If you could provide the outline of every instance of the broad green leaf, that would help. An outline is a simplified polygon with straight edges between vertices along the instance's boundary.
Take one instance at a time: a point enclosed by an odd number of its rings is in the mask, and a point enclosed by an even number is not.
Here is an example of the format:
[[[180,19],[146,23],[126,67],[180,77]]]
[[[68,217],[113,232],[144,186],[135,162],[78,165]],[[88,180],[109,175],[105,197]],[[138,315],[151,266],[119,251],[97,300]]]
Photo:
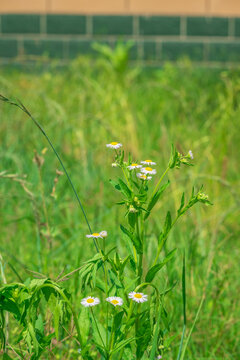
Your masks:
[[[129,212],[128,215],[128,222],[132,229],[133,228],[134,230],[136,222],[137,221],[137,217],[136,213]]]
[[[87,343],[89,333],[90,329],[90,322],[89,313],[89,309],[87,308],[82,307],[79,318],[79,325],[81,330],[81,334],[84,345]]]
[[[175,249],[168,253],[168,254],[165,258],[161,263],[155,265],[151,268],[150,269],[146,275],[145,280],[147,282],[151,282],[154,278],[158,272],[158,271],[162,269],[164,265],[166,265],[168,261],[170,261],[173,256],[174,256],[175,252],[178,249]]]
[[[39,331],[41,335],[44,335],[44,326],[43,319],[41,314],[40,313],[35,323],[35,328]]]
[[[94,342],[98,343],[99,344],[104,348],[105,347],[106,335],[106,331],[103,325],[99,322],[97,323],[98,327],[98,330],[97,328],[94,319],[92,319],[92,323],[93,333]],[[99,329],[99,333],[98,331]]]
[[[109,179],[110,184],[116,189],[116,190],[121,191],[120,185],[115,181],[111,179]]]
[[[150,315],[150,314],[149,310],[147,310],[139,316],[138,315],[137,322],[137,329],[136,334],[137,338],[136,342],[137,348],[137,359],[141,359],[145,351],[146,350],[151,339],[151,322],[149,321]]]
[[[132,243],[136,249],[138,254],[142,254],[143,251],[142,246],[141,240],[140,240],[138,236],[137,236],[133,233],[127,229],[122,225],[120,225],[120,227],[124,234],[125,234],[131,239]]]
[[[159,190],[155,193],[150,202],[148,205],[147,210],[147,212],[144,217],[144,220],[146,220],[150,214],[151,211],[156,204],[162,194],[167,187],[169,186],[170,182],[169,180],[167,183],[161,186]]]
[[[120,190],[123,194],[125,196],[129,199],[131,198],[132,192],[124,181],[119,178],[120,179],[118,179],[121,190]]]
[[[114,328],[116,332],[121,326],[122,320],[124,313],[124,311],[121,311],[117,313],[114,317]]]
[[[56,338],[58,341],[59,337],[59,326],[61,310],[61,307],[59,303],[57,303],[55,307],[54,314],[54,326]]]

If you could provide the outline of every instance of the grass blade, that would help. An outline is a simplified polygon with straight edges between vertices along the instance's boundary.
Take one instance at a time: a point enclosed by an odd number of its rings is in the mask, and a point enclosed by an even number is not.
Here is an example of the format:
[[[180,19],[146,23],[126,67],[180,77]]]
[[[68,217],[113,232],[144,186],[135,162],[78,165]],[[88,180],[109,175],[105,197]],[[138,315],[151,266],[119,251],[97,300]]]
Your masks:
[[[183,256],[182,274],[182,290],[183,308],[183,319],[184,321],[181,339],[177,360],[183,359],[183,357],[181,355],[183,346],[183,342],[186,329],[186,284],[185,279],[186,281],[185,274],[185,250]],[[184,352],[183,355],[184,357]]]

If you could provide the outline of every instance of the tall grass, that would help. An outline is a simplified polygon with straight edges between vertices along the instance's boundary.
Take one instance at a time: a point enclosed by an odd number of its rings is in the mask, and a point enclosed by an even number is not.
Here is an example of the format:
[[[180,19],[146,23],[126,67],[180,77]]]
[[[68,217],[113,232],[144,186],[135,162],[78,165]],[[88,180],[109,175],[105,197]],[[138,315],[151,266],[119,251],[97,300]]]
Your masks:
[[[84,204],[87,204],[89,219],[94,228],[104,225],[111,234],[110,244],[117,245],[119,253],[126,254],[126,248],[119,235],[119,216],[123,214],[119,208],[113,205],[115,194],[110,192],[108,182],[112,171],[107,152],[102,151],[103,145],[113,139],[119,139],[136,158],[153,157],[162,169],[167,165],[169,150],[173,141],[181,152],[192,150],[196,159],[196,166],[174,174],[168,173],[172,186],[168,193],[171,209],[176,212],[182,191],[193,183],[199,187],[203,182],[215,206],[206,212],[204,208],[197,208],[177,225],[166,244],[165,253],[177,245],[179,249],[186,248],[186,283],[188,335],[200,304],[200,311],[185,352],[185,359],[238,359],[240,352],[238,343],[239,315],[237,303],[239,249],[237,245],[239,196],[238,184],[239,102],[238,98],[240,77],[239,71],[217,71],[193,68],[190,63],[183,63],[179,66],[166,65],[163,69],[152,71],[129,69],[119,72],[102,59],[91,65],[88,60],[78,59],[67,68],[60,71],[53,67],[40,73],[6,70],[0,74],[0,88],[2,93],[24,99],[26,106],[41,122],[63,158]],[[59,177],[54,198],[50,196],[54,183],[55,171],[59,166],[51,152],[42,151],[46,146],[44,140],[22,113],[1,105],[0,111],[1,161],[1,171],[5,170],[10,174],[18,174],[17,181],[5,176],[1,178],[1,250],[4,261],[4,272],[7,282],[14,282],[19,277],[25,280],[30,274],[28,269],[56,278],[61,268],[65,274],[80,266],[94,251],[93,244],[83,239],[88,230],[82,215],[75,202],[63,176]],[[182,329],[181,286],[177,285],[165,305],[172,317],[165,320],[173,336],[177,334],[176,346],[170,345],[169,358],[176,359]],[[143,268],[154,261],[155,239],[159,231],[167,209],[165,203],[159,203],[149,225],[149,249]],[[166,287],[165,278],[171,283],[181,277],[181,254],[158,276],[158,285],[161,290]],[[80,302],[79,278],[76,276],[65,284],[69,290],[79,296]],[[33,161],[35,148],[44,162],[40,169]],[[43,201],[40,178],[42,179],[47,213],[43,211]],[[46,234],[48,222],[52,246],[50,247]],[[22,180],[31,193],[32,198],[21,185]],[[71,358],[67,351],[62,353],[62,358]],[[27,179],[21,178],[26,173]]]

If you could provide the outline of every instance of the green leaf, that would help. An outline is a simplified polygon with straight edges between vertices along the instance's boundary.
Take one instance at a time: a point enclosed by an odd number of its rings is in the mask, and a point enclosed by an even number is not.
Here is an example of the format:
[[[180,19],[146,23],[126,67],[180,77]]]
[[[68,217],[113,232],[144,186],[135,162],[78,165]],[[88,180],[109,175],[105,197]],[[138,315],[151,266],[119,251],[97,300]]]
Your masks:
[[[168,261],[170,261],[173,256],[174,256],[175,252],[178,249],[175,249],[168,253],[168,254],[165,258],[161,263],[155,265],[151,268],[150,269],[146,275],[145,280],[147,282],[151,282],[154,278],[158,272],[159,271],[166,265]]]
[[[110,184],[116,189],[116,190],[121,191],[121,188],[119,184],[115,181],[111,179],[109,179]]]
[[[110,355],[114,354],[115,352],[119,351],[128,344],[135,340],[137,338],[133,337],[132,338],[128,338],[130,339],[120,341],[112,351],[110,351]]]
[[[129,199],[131,199],[132,192],[124,181],[119,178],[118,181],[119,181],[120,189],[122,190],[120,190],[123,194],[124,195]]]
[[[117,313],[114,317],[114,325],[115,333],[121,326],[122,320],[124,313],[124,311],[121,311]]]
[[[58,302],[55,307],[54,314],[54,323],[55,333],[57,341],[58,341],[59,337],[59,326],[61,310],[61,306],[60,306],[59,302]]]
[[[137,348],[137,359],[141,359],[151,339],[151,322],[149,321],[150,315],[150,311],[148,310],[138,316],[137,321],[137,330],[136,334],[137,338],[136,342]]]
[[[182,210],[184,206],[185,200],[185,196],[184,191],[181,198],[181,203],[179,208],[177,212],[178,212],[178,215],[180,215]]]
[[[156,204],[162,194],[167,187],[169,186],[170,182],[169,180],[168,182],[160,187],[160,188],[154,195],[150,201],[147,208],[147,212],[144,217],[144,220],[146,220],[150,214],[151,211]]]
[[[159,328],[161,316],[162,312],[160,307],[158,311],[158,316],[156,325],[154,333],[153,338],[152,346],[150,355],[149,360],[155,360],[156,358],[156,354],[158,341],[159,333]]]
[[[171,152],[171,153],[168,166],[170,167],[168,168],[174,168],[176,165],[178,157],[178,154],[174,145],[172,143]]]
[[[120,225],[120,227],[123,233],[125,234],[131,239],[132,243],[136,249],[138,254],[142,254],[143,251],[142,246],[141,240],[140,240],[138,236],[137,236],[133,233],[131,232],[122,225]]]
[[[37,340],[33,325],[29,322],[28,323],[28,330],[31,337],[34,349],[36,355],[38,355],[39,349],[39,344]]]
[[[40,313],[35,323],[35,329],[37,329],[41,335],[44,335],[44,326],[43,319],[41,314]]]
[[[134,230],[135,226],[137,220],[137,216],[136,213],[129,212],[128,215],[128,222],[130,226],[131,226]]]
[[[90,324],[89,309],[82,307],[82,309],[80,313],[79,320],[79,325],[81,330],[81,334],[84,346],[87,342],[90,329]]]
[[[164,225],[164,233],[166,234],[170,231],[172,223],[171,216],[171,215],[170,211],[168,211],[166,217]]]

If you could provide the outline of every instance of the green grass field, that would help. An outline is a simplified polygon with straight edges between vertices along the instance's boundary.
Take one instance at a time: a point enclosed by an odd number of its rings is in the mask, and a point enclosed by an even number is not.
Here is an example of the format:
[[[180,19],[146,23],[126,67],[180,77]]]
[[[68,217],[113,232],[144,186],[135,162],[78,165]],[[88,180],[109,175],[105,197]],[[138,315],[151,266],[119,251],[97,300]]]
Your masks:
[[[177,335],[163,359],[176,359],[181,336],[183,319],[182,314],[181,273],[183,249],[186,251],[187,338],[200,305],[200,311],[185,354],[185,359],[198,360],[228,359],[236,360],[240,358],[239,334],[240,328],[239,291],[240,287],[239,266],[239,203],[240,85],[240,71],[196,68],[186,61],[173,65],[168,64],[160,69],[144,70],[140,68],[116,67],[102,58],[94,62],[87,59],[78,59],[66,67],[60,68],[53,63],[45,69],[29,70],[4,68],[0,70],[0,93],[8,97],[20,99],[32,114],[43,126],[62,158],[78,191],[93,229],[107,229],[109,247],[116,245],[121,256],[127,255],[127,249],[122,239],[119,226],[125,213],[115,203],[120,200],[108,180],[117,177],[118,169],[112,168],[113,155],[104,145],[114,140],[122,142],[126,151],[130,151],[137,160],[151,158],[157,162],[157,170],[159,174],[164,171],[168,163],[172,142],[182,154],[191,149],[194,155],[194,166],[171,170],[167,176],[171,182],[163,201],[156,205],[148,230],[149,251],[143,265],[143,269],[153,260],[156,250],[155,239],[162,226],[167,209],[176,213],[183,190],[189,198],[193,184],[198,190],[202,184],[214,206],[205,207],[198,204],[181,219],[171,234],[164,250],[165,254],[177,246],[176,255],[153,281],[161,291],[176,280],[176,286],[165,298],[171,335]],[[60,272],[69,273],[95,254],[94,244],[85,237],[88,232],[84,219],[65,176],[59,176],[54,196],[51,196],[57,169],[61,170],[59,163],[39,130],[23,112],[13,106],[0,102],[0,230],[2,263],[6,282],[23,282],[34,276],[28,270],[45,274],[55,280]],[[75,296],[76,311],[80,309],[80,299],[88,293],[79,292],[79,276],[75,275],[63,285]],[[46,353],[44,359],[78,359],[77,353],[70,342],[53,355]],[[12,319],[10,337],[12,343],[17,340],[18,327]],[[45,161],[40,170],[36,163],[36,153]],[[24,186],[21,179],[26,175]]]

